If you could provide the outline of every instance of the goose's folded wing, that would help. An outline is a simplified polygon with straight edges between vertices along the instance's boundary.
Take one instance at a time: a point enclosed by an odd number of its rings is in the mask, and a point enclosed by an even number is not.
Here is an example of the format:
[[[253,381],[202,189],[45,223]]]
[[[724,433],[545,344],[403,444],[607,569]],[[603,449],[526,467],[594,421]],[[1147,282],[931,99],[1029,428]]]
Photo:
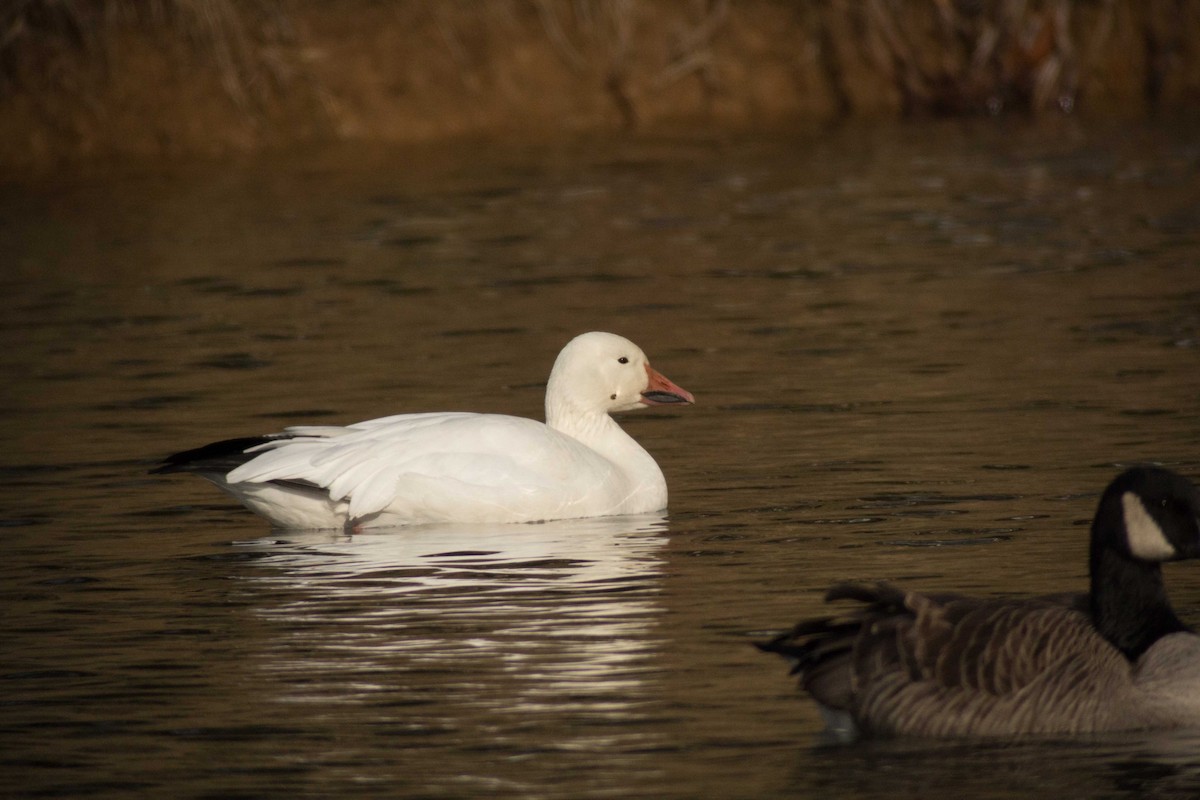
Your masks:
[[[846,584],[831,589],[830,599],[852,599],[864,604],[844,617],[836,618],[838,637],[853,650],[853,667],[861,678],[881,672],[899,672],[912,681],[927,681],[941,687],[976,690],[998,695],[1016,691],[1034,681],[1043,679],[1048,668],[1075,654],[1088,654],[1111,649],[1095,630],[1073,595],[1016,600],[977,598],[948,594],[926,594],[902,590],[888,584],[873,586]],[[826,631],[836,630],[831,623],[825,623]]]
[[[319,426],[288,428],[288,438],[261,444],[256,457],[226,475],[228,482],[302,481],[325,489],[333,500],[348,500],[350,517],[358,518],[381,511],[402,496],[415,505],[454,507],[455,503],[511,504],[559,490],[577,477],[581,463],[596,470],[597,457],[581,445],[535,421],[509,416],[450,413],[402,415],[373,420],[343,428]]]
[[[830,591],[829,599],[852,599],[860,604],[845,614],[806,621],[762,647],[792,659],[803,686],[822,706],[851,713],[866,730],[934,735],[997,732],[1098,725],[1108,695],[1130,687],[1130,667],[1120,654],[1099,636],[1074,597],[1066,596],[1019,600],[998,600],[908,592],[888,584],[871,585],[843,584]]]

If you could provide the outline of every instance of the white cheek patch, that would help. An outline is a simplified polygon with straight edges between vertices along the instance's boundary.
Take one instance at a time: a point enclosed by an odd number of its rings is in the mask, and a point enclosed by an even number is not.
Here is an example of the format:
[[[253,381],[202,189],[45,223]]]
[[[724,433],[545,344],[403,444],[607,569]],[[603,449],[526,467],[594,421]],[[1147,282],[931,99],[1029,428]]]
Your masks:
[[[1160,526],[1149,514],[1139,498],[1133,492],[1125,492],[1122,497],[1125,526],[1130,552],[1137,558],[1149,561],[1160,561],[1170,559],[1176,555],[1176,551],[1166,538]]]

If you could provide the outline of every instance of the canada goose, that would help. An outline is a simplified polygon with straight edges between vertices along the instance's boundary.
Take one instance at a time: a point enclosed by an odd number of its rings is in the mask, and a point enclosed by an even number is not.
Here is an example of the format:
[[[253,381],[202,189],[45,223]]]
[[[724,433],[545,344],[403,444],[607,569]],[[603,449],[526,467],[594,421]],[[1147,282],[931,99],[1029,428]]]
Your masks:
[[[197,472],[280,528],[304,529],[381,527],[436,522],[521,522],[645,513],[667,507],[667,483],[655,460],[609,416],[651,405],[693,403],[694,397],[652,368],[642,349],[627,339],[611,333],[591,332],[574,337],[558,355],[548,381],[545,401],[546,423],[506,415],[453,412],[396,415],[345,426],[303,426],[264,436],[225,440],[169,456],[154,473]]]
[[[1136,729],[1200,726],[1200,638],[1176,616],[1165,593],[1160,562],[1200,557],[1200,493],[1189,480],[1162,468],[1133,468],[1119,475],[1103,492],[1091,529],[1089,594],[1014,599],[992,599],[912,592],[890,585],[836,584],[825,598],[865,604],[847,615],[806,620],[759,648],[789,658],[803,688],[817,701],[833,735],[843,739],[858,736],[986,736],[1081,733]]]

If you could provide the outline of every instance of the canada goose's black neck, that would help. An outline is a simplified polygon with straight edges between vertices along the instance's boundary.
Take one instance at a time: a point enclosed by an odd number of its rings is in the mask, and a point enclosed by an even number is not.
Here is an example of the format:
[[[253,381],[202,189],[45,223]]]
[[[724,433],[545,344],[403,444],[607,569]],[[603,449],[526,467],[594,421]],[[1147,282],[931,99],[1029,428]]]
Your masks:
[[[1090,606],[1094,623],[1099,632],[1132,661],[1137,659],[1161,637],[1171,633],[1189,630],[1174,613],[1167,596],[1159,563],[1139,560],[1131,557],[1120,543],[1124,535],[1124,528],[1110,516],[1104,514],[1102,509],[1093,526],[1090,559]]]

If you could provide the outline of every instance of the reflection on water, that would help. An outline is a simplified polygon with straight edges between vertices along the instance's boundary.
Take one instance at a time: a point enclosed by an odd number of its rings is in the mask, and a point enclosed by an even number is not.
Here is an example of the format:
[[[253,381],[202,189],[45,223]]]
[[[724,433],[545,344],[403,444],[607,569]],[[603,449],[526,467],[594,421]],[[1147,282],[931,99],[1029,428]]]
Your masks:
[[[1191,734],[1048,743],[870,743],[846,749],[819,745],[820,719],[775,659],[763,658],[749,642],[823,608],[819,597],[833,581],[891,579],[928,589],[1008,595],[1084,588],[1087,526],[1097,494],[1122,464],[1150,459],[1200,478],[1200,155],[1193,132],[1160,124],[1109,131],[954,124],[840,132],[819,138],[646,140],[464,155],[458,150],[311,153],[158,172],[135,167],[0,191],[0,408],[0,605],[0,767],[8,786],[46,797],[857,797],[1195,797],[1200,748]],[[548,369],[563,342],[584,329],[612,329],[642,343],[654,363],[702,398],[687,414],[628,415],[621,423],[661,464],[671,489],[669,517],[337,534],[276,533],[199,482],[145,476],[157,457],[214,438],[433,409],[540,415]],[[1195,564],[1168,566],[1169,591],[1185,619],[1200,620]]]
[[[348,536],[286,532],[282,537],[237,543],[237,548],[262,555],[254,582],[268,584],[288,602],[255,610],[274,627],[286,631],[286,649],[260,666],[267,671],[288,670],[308,673],[297,699],[308,701],[327,694],[345,703],[360,700],[385,687],[357,681],[356,675],[388,675],[387,687],[396,687],[397,672],[470,668],[483,686],[494,672],[509,677],[499,711],[516,715],[571,705],[581,712],[618,718],[643,702],[648,690],[641,678],[652,639],[666,518],[648,515],[508,526],[433,525]],[[554,702],[558,696],[571,697],[570,703]],[[402,667],[384,663],[402,659]]]
[[[436,751],[440,740],[508,753],[514,759],[532,745],[531,732],[554,731],[553,740],[539,745],[559,753],[586,753],[589,765],[576,765],[577,770],[616,769],[628,774],[653,767],[638,755],[663,737],[640,726],[660,677],[652,664],[666,522],[660,515],[505,526],[432,525],[403,530],[380,530],[352,536],[294,532],[235,544],[236,552],[257,554],[250,590],[261,597],[251,611],[263,625],[268,647],[245,668],[268,675],[273,701],[319,707],[325,715],[352,704],[355,719],[421,739],[421,746]],[[432,756],[420,763],[421,781],[430,791],[486,778]],[[514,788],[522,786],[518,771],[504,779]]]

